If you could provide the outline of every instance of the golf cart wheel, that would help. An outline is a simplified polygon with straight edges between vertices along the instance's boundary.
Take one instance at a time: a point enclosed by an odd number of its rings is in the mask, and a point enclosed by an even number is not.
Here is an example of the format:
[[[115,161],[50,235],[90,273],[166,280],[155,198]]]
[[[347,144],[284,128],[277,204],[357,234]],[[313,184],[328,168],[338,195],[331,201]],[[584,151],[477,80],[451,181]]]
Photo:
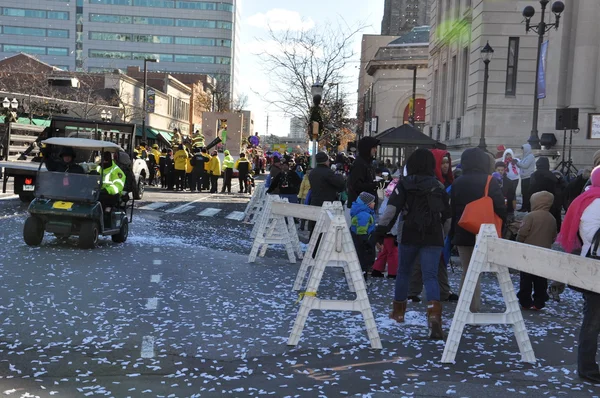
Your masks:
[[[112,235],[112,238],[113,242],[118,243],[123,243],[127,240],[128,234],[128,219],[125,217],[122,221],[119,233],[115,235]]]
[[[134,194],[134,199],[136,200],[140,200],[143,198],[145,187],[145,179],[141,174],[140,176]]]
[[[23,235],[25,243],[29,246],[36,246],[40,245],[43,239],[44,233],[44,226],[42,221],[40,218],[33,216],[29,216],[26,220],[24,226]]]
[[[81,228],[79,236],[79,246],[84,249],[91,249],[95,248],[98,242],[99,234],[99,228],[98,223],[91,221],[86,221],[81,224]]]
[[[27,203],[31,202],[34,198],[34,195],[31,193],[20,193],[19,196],[19,198],[22,202]]]

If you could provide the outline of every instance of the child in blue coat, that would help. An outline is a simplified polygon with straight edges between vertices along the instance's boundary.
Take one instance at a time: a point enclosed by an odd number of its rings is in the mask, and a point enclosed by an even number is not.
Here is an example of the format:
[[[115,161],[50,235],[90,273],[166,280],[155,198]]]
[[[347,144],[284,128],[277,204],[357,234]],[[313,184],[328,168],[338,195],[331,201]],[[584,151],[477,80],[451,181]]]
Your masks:
[[[369,238],[375,227],[375,196],[366,192],[361,192],[356,201],[352,203],[351,212],[351,223],[350,230],[355,248],[363,273],[364,278],[366,280],[368,272],[375,260],[375,249]]]

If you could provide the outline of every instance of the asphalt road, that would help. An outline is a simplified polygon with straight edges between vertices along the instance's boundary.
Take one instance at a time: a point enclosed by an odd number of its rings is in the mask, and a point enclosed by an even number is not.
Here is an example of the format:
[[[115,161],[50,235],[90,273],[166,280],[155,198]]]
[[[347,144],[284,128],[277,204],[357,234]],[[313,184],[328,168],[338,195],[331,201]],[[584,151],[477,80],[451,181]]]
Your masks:
[[[27,209],[16,199],[0,200],[0,239],[4,246],[0,265],[0,395],[12,397],[88,396],[143,397],[297,396],[301,397],[378,396],[445,397],[552,396],[587,397],[600,395],[600,389],[577,378],[575,348],[582,302],[578,294],[567,290],[561,303],[551,303],[543,312],[524,314],[538,362],[534,365],[521,363],[518,348],[510,327],[494,326],[466,327],[455,365],[440,364],[444,344],[426,339],[425,304],[410,304],[406,325],[398,325],[386,318],[393,291],[393,280],[375,279],[368,292],[384,348],[380,351],[370,349],[360,314],[319,310],[311,313],[298,347],[285,345],[299,307],[292,286],[299,265],[289,264],[282,250],[274,248],[252,265],[246,262],[250,246],[250,226],[239,221],[239,212],[243,211],[249,195],[167,193],[150,188],[141,202],[137,203],[129,240],[120,246],[105,238],[96,250],[79,250],[75,238],[63,243],[48,234],[40,248],[28,248],[20,237]],[[341,270],[328,268],[319,291],[319,297],[350,299]],[[502,311],[502,298],[493,276],[485,276],[484,282],[484,308]],[[455,304],[444,304],[444,329],[448,332]],[[461,273],[451,274],[451,284],[456,287]]]

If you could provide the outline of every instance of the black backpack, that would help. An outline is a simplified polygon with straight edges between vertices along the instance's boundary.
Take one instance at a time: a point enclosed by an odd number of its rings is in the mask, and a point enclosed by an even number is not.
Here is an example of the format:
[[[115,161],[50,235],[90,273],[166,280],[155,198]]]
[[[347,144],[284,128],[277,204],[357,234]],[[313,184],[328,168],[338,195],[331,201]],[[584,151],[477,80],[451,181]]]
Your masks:
[[[431,187],[427,189],[417,190],[406,190],[402,183],[400,188],[405,190],[407,201],[403,219],[405,227],[418,232],[423,236],[433,232],[436,225],[441,225],[441,212],[444,210],[443,205],[443,193],[440,187]]]

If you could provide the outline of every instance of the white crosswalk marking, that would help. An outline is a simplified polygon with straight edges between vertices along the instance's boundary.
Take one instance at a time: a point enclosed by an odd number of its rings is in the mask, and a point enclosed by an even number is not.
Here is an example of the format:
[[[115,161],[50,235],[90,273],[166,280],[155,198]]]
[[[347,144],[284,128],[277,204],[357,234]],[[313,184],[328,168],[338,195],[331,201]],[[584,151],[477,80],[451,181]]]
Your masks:
[[[221,209],[215,208],[207,208],[202,211],[203,212],[198,213],[198,216],[211,217],[215,216],[215,215],[221,211]]]
[[[155,210],[168,205],[168,203],[162,202],[153,202],[155,203],[151,203],[142,207],[140,207],[140,210]]]
[[[176,214],[180,214],[188,211],[194,208],[191,205],[186,203],[186,204],[181,205],[171,209],[166,210],[166,213]]]
[[[245,213],[243,212],[238,211],[234,211],[230,213],[224,218],[233,220],[242,221],[245,217]]]

